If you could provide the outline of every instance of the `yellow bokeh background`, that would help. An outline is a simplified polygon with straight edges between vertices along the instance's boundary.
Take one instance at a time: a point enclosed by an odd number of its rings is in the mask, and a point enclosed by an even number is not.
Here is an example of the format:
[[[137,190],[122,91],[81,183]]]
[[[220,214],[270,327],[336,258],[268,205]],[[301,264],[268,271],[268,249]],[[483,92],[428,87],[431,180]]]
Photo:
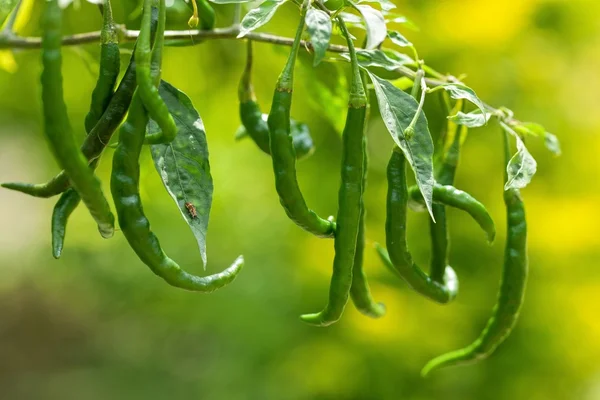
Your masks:
[[[57,262],[50,253],[50,217],[54,201],[37,199],[6,190],[0,190],[0,393],[2,399],[358,399],[596,400],[600,398],[600,179],[600,3],[594,0],[397,0],[398,11],[420,28],[416,31],[399,24],[395,27],[414,43],[427,63],[441,72],[467,76],[466,81],[486,103],[511,108],[521,120],[541,123],[561,140],[563,155],[557,159],[545,149],[542,140],[531,139],[526,143],[538,162],[538,174],[522,193],[528,210],[530,275],[524,307],[517,328],[491,358],[479,364],[440,371],[423,381],[419,369],[432,357],[470,343],[480,333],[493,307],[501,274],[505,224],[502,197],[502,141],[495,125],[471,131],[464,148],[456,184],[485,203],[495,219],[499,233],[495,244],[489,247],[474,222],[457,211],[448,211],[452,242],[451,262],[461,279],[461,293],[453,304],[441,307],[415,294],[381,265],[371,245],[385,240],[385,168],[392,142],[381,121],[373,116],[369,130],[369,184],[366,195],[368,245],[365,262],[374,298],[387,304],[387,316],[376,321],[363,316],[349,304],[341,322],[324,330],[304,325],[297,315],[318,310],[326,301],[333,254],[332,242],[311,237],[288,220],[278,203],[269,159],[248,141],[234,142],[233,135],[239,124],[236,89],[244,61],[244,44],[233,40],[208,41],[193,47],[166,49],[163,78],[188,94],[203,118],[207,132],[215,190],[208,237],[208,273],[224,269],[238,254],[245,254],[246,266],[234,284],[207,296],[171,289],[136,258],[120,232],[111,240],[101,240],[88,213],[80,206],[69,222],[64,256]],[[43,138],[39,94],[39,50],[17,50],[0,54],[0,181],[45,181],[58,171]],[[336,214],[341,139],[320,109],[307,99],[308,91],[299,71],[293,110],[294,117],[309,124],[317,147],[314,155],[298,164],[299,180],[309,204],[322,215]],[[146,211],[165,250],[191,273],[203,274],[196,242],[163,188],[147,151],[142,156],[141,192]],[[97,67],[98,45],[64,49],[65,98],[73,125],[80,138]],[[254,79],[258,97],[265,110],[288,49],[257,43]],[[415,259],[425,267],[430,256],[427,215],[409,215],[409,243]],[[86,3],[66,11],[65,34],[99,29],[100,18],[93,6]],[[262,30],[289,36],[293,33],[297,14],[290,3]],[[22,35],[39,35],[39,9],[33,8],[30,22],[18,27]],[[97,170],[107,193],[112,153],[110,149]],[[231,20],[232,6],[215,6],[220,27]],[[434,101],[426,105],[432,125],[436,115]],[[125,12],[113,1],[117,18],[124,22]]]

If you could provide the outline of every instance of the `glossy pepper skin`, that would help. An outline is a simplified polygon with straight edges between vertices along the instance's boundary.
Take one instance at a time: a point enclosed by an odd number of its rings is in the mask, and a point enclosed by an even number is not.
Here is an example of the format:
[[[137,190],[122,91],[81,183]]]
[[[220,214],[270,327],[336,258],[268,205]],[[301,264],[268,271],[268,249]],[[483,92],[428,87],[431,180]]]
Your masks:
[[[75,189],[69,188],[61,195],[54,208],[51,219],[52,254],[55,259],[59,259],[63,251],[67,225],[69,217],[79,204],[81,200],[81,198]],[[90,170],[94,171],[99,160],[94,160],[90,166]]]
[[[164,253],[156,236],[150,229],[150,223],[144,213],[139,191],[139,180],[140,174],[139,157],[143,146],[147,123],[149,118],[139,96],[136,92],[126,121],[120,129],[119,138],[119,143],[115,151],[111,179],[111,190],[117,211],[120,226],[129,244],[141,260],[157,275],[173,286],[192,291],[203,292],[210,292],[218,289],[233,281],[243,267],[243,257],[239,257],[228,269],[220,273],[205,277],[199,277],[183,271],[179,265]],[[166,11],[162,0],[159,21],[159,35],[163,33]],[[153,59],[159,60],[161,56],[157,56]],[[156,81],[156,76],[152,76],[152,80]]]
[[[359,222],[359,227],[352,273],[352,283],[350,291],[351,298],[357,310],[364,315],[374,318],[379,318],[385,315],[386,309],[384,304],[376,302],[373,298],[369,287],[366,273],[364,269],[365,226],[366,212],[364,204],[364,199],[361,199],[361,210]],[[367,135],[366,137],[370,109],[368,91],[366,86],[367,80],[366,73],[362,72],[361,78],[365,87],[365,92],[367,103],[367,110],[365,118],[365,127],[363,137],[363,170],[362,185],[363,197],[367,184],[368,159],[367,148]]]
[[[51,222],[52,248],[52,253],[54,258],[58,259],[62,254],[68,219],[80,202],[81,198],[74,188],[69,188],[62,194],[54,207]]]
[[[252,47],[252,41],[247,41],[247,62],[238,87],[239,111],[242,124],[245,130],[245,132],[264,153],[270,155],[269,130],[267,121],[268,116],[263,114],[256,99],[251,79],[253,54]],[[307,126],[297,122],[292,119],[290,122],[290,131],[296,159],[300,159],[311,155],[314,151],[314,145]],[[237,139],[241,138],[236,136]]]
[[[132,56],[128,67],[117,89],[112,97],[106,110],[93,128],[86,137],[81,147],[81,150],[90,163],[99,157],[109,142],[113,134],[125,117],[129,108],[133,94],[137,86],[135,58]],[[36,197],[43,198],[47,198],[55,196],[65,191],[71,186],[68,177],[64,171],[62,171],[49,181],[42,184],[16,183],[4,183],[0,186]],[[157,24],[158,12],[158,8],[153,8],[152,13],[152,38],[154,38]]]
[[[446,211],[444,204],[432,204],[432,211],[435,221],[429,220],[432,251],[432,255],[430,263],[430,275],[434,281],[442,282],[445,268],[449,263],[449,257],[450,241],[447,224]],[[453,185],[460,156],[460,150],[466,135],[467,131],[466,127],[459,127],[451,121],[447,121],[446,129],[441,139],[449,143],[447,144],[442,142],[440,158],[436,164],[437,169],[435,176],[437,183],[444,185]],[[493,235],[488,229],[488,241],[492,242],[495,229],[492,222]],[[443,97],[443,102],[447,99]]]
[[[436,184],[433,188],[433,199],[434,205],[444,206],[448,206],[462,210],[466,212],[476,221],[486,234],[488,242],[491,243],[495,240],[496,231],[494,222],[484,205],[469,194],[452,186]],[[420,209],[425,207],[422,194],[417,186],[412,186],[409,190],[408,194],[409,198],[409,207],[421,210]],[[446,223],[436,219],[437,224]]]
[[[151,39],[151,34],[152,0],[144,0],[144,4],[140,32],[136,49],[134,55],[137,64],[136,73],[139,95],[150,117],[157,123],[160,128],[158,133],[147,136],[146,143],[150,144],[167,143],[173,140],[177,133],[177,127],[174,120],[167,107],[160,95],[152,77],[152,68],[158,69],[160,74],[160,65],[151,66],[151,56],[152,52]]]
[[[513,329],[517,321],[524,297],[528,271],[527,244],[527,228],[524,204],[522,200],[518,189],[504,190],[503,196],[506,209],[507,227],[507,233],[504,256],[503,274],[497,301],[492,313],[492,317],[488,321],[486,326],[478,338],[469,346],[440,356],[427,363],[421,374],[426,377],[432,370],[448,366],[471,363],[487,358],[503,342]],[[510,158],[508,150],[508,141],[505,134],[505,142],[506,166]]]
[[[364,185],[365,149],[364,134],[367,109],[367,103],[366,96],[361,79],[353,43],[344,23],[340,18],[339,25],[347,39],[352,63],[352,76],[349,105],[345,126],[342,137],[342,149],[341,183],[338,195],[338,209],[334,245],[335,253],[328,301],[324,309],[318,313],[301,315],[301,319],[306,322],[318,326],[328,326],[339,320],[348,301],[353,280],[353,268],[355,264],[355,259],[363,205],[362,201]]]
[[[392,153],[387,169],[388,188],[387,201],[386,236],[386,243],[390,258],[382,257],[384,263],[404,279],[413,290],[436,302],[444,304],[454,299],[458,291],[458,282],[454,270],[448,265],[445,269],[444,278],[442,283],[437,282],[421,270],[419,266],[415,264],[407,247],[406,238],[406,223],[408,192],[406,182],[406,163],[405,158],[400,149],[396,147]]]
[[[101,56],[98,81],[92,95],[92,99],[90,109],[85,119],[85,127],[87,135],[97,123],[106,110],[112,98],[120,69],[120,59],[117,32],[114,25],[110,0],[107,0],[102,8],[103,16],[103,25],[101,35]],[[75,190],[71,188],[63,193],[54,207],[51,221],[52,247],[53,258],[59,259],[62,254],[68,219],[80,202],[81,198]],[[90,169],[95,170],[98,159],[91,162]]]
[[[269,128],[270,146],[276,189],[279,196],[280,202],[289,218],[305,230],[319,237],[333,237],[335,233],[335,224],[320,217],[307,206],[298,183],[296,173],[296,159],[290,132],[290,112],[292,99],[293,77],[294,68],[304,24],[304,20],[307,6],[303,6],[302,21],[297,31],[291,53],[285,66],[277,82],[267,123]]]
[[[110,0],[104,2],[103,13],[103,25],[101,33],[101,54],[98,80],[92,94],[90,109],[85,118],[85,125],[86,132],[90,132],[100,119],[107,108],[114,92],[120,70],[120,52],[118,42],[118,36],[112,15],[112,10]]]
[[[62,63],[61,51],[62,39],[61,27],[62,23],[62,11],[57,0],[52,0],[46,3],[43,13],[42,61],[43,70],[41,75],[44,130],[52,151],[56,160],[64,170],[92,216],[96,221],[101,235],[107,238],[112,236],[114,232],[114,218],[107,201],[102,192],[100,182],[93,173],[75,141],[68,118],[66,106],[64,102],[62,84],[63,80],[61,71]]]

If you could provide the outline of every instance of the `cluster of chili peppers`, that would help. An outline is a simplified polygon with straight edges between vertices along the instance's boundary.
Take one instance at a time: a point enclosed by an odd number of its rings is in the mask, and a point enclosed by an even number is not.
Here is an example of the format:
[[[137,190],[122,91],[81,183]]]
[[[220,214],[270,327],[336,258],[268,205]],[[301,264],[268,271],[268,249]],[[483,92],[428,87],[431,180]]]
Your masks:
[[[114,217],[94,171],[101,154],[115,131],[119,128],[119,139],[113,159],[111,189],[121,230],[138,257],[155,273],[171,285],[193,291],[210,292],[226,285],[236,278],[244,263],[241,256],[226,271],[206,277],[196,276],[186,272],[164,252],[143,211],[139,190],[140,167],[139,158],[143,145],[171,142],[177,134],[177,126],[157,88],[160,82],[166,11],[165,0],[144,0],[140,32],[127,70],[117,86],[120,65],[118,40],[109,0],[104,3],[100,71],[85,124],[87,136],[79,149],[71,130],[63,95],[61,49],[62,10],[58,0],[48,0],[44,7],[42,49],[42,95],[45,134],[62,172],[45,184],[6,183],[1,186],[39,197],[48,198],[62,193],[52,215],[52,245],[54,258],[62,254],[68,217],[82,200],[95,220],[102,236],[111,237],[114,232]],[[352,37],[341,17],[335,19],[347,42],[351,67],[351,76],[347,116],[342,138],[341,180],[336,218],[322,218],[307,206],[296,176],[296,160],[312,153],[314,149],[311,137],[291,117],[294,70],[310,0],[303,0],[300,21],[288,60],[277,81],[269,114],[262,114],[252,87],[252,47],[248,41],[247,63],[239,86],[240,116],[246,133],[261,150],[271,156],[277,194],[287,216],[301,228],[321,238],[333,238],[335,252],[328,302],[320,312],[300,316],[302,320],[312,325],[327,326],[339,321],[350,298],[360,313],[377,319],[385,314],[385,306],[373,299],[363,267],[365,240],[365,210],[363,199],[367,181],[366,129],[369,112],[367,77],[360,69]],[[484,206],[470,195],[452,186],[466,129],[449,122],[435,164],[436,184],[433,189],[433,219],[430,224],[432,251],[429,275],[413,261],[406,239],[408,207],[422,209],[424,201],[418,187],[407,187],[405,154],[397,146],[393,149],[387,169],[386,248],[376,245],[384,264],[418,293],[442,305],[451,302],[458,294],[458,278],[449,263],[449,240],[445,207],[453,207],[467,212],[485,232],[490,243],[496,237],[494,222]],[[527,273],[526,224],[523,203],[517,188],[504,191],[507,219],[507,233],[503,275],[498,300],[486,327],[477,340],[463,349],[445,354],[429,362],[422,371],[423,376],[440,367],[480,360],[490,355],[512,330],[521,308]],[[205,17],[199,20],[196,4],[190,24],[214,25],[214,13],[202,13]],[[418,98],[422,76],[421,70],[414,82],[413,97]],[[151,118],[161,128],[157,133],[147,134],[147,125]],[[193,204],[187,202],[185,206],[193,217],[196,212]],[[509,157],[508,141],[505,134],[505,155]],[[201,7],[211,6],[202,1]]]

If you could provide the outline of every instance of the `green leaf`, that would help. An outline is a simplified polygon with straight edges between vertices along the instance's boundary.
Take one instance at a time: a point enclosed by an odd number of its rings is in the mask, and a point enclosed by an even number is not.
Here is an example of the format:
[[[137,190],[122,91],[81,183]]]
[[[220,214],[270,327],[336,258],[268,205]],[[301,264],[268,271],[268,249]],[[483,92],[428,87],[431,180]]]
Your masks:
[[[329,45],[332,32],[332,23],[328,14],[323,11],[311,8],[307,11],[306,22],[307,31],[310,37],[310,41],[314,50],[314,64],[315,66],[319,64],[325,56],[326,52]]]
[[[483,114],[479,108],[469,113],[464,113],[460,111],[455,115],[447,117],[448,119],[457,124],[465,126],[469,128],[473,128],[480,127],[486,125],[489,120],[493,114],[489,113]]]
[[[342,18],[345,23],[349,28],[351,27],[363,29],[366,29],[365,24],[362,18],[354,14],[346,12],[340,12],[339,14]]]
[[[379,46],[384,41],[387,36],[387,27],[382,13],[370,6],[364,5],[359,5],[355,8],[360,12],[365,22],[367,31],[367,38],[366,49],[373,49]]]
[[[441,87],[449,93],[452,98],[456,100],[461,99],[465,99],[469,101],[475,105],[480,109],[482,113],[485,113],[485,106],[472,89],[464,85],[458,84],[450,83],[441,85]]]
[[[515,130],[515,131],[524,136],[531,136],[540,137],[544,138],[545,145],[548,150],[552,153],[557,156],[561,155],[561,150],[560,143],[557,137],[551,133],[547,132],[545,128],[541,125],[536,123],[528,122],[521,122],[511,127]]]
[[[176,122],[178,130],[177,136],[171,143],[165,144],[151,145],[151,152],[155,166],[168,192],[177,205],[184,219],[190,227],[197,241],[205,268],[207,263],[206,248],[206,236],[212,199],[213,185],[210,169],[208,149],[203,122],[191,101],[186,95],[165,81],[160,81],[159,92]],[[161,130],[152,119],[147,126],[148,133],[154,134]],[[191,203],[197,211],[197,217],[193,218],[184,204]]]
[[[237,37],[240,38],[260,27],[267,23],[273,16],[277,10],[286,0],[266,0],[257,8],[252,9],[245,15],[240,24],[240,32]]]
[[[403,47],[413,47],[413,44],[404,37],[403,35],[396,31],[388,31],[388,36],[392,42],[398,46]]]
[[[412,58],[404,54],[387,50],[382,50],[376,49],[374,50],[357,50],[356,52],[359,65],[364,68],[375,67],[382,68],[388,71],[394,71],[405,64],[413,62]],[[350,59],[349,54],[345,53],[341,56],[348,60]]]
[[[508,177],[505,186],[505,190],[514,189],[521,189],[527,186],[531,181],[537,170],[537,165],[536,161],[526,148],[525,144],[519,135],[514,130],[502,122],[501,125],[505,131],[511,134],[516,140],[517,152],[509,161],[507,168]]]
[[[389,11],[396,8],[396,6],[392,1],[388,0],[359,0],[358,3],[375,3],[379,4],[382,10],[385,11]]]
[[[394,86],[389,82],[378,77],[370,72],[368,72],[374,87],[383,121],[396,144],[401,148],[414,172],[417,183],[425,201],[428,211],[432,215],[432,200],[433,186],[435,182],[433,174],[433,143],[425,114],[421,113],[417,121],[414,134],[411,138],[404,137],[404,131],[409,125],[418,109],[418,104],[413,97]]]

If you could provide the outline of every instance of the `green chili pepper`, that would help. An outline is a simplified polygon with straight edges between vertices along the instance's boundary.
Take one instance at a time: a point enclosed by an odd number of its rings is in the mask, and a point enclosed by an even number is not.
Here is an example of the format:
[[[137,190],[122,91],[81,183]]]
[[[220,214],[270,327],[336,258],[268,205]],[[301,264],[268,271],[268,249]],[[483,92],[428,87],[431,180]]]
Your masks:
[[[247,41],[247,61],[238,89],[238,96],[240,104],[240,118],[244,127],[236,136],[236,141],[247,135],[248,135],[263,152],[270,155],[269,136],[269,130],[267,122],[268,115],[262,113],[256,99],[251,79],[253,54],[251,41]],[[296,158],[299,159],[309,156],[314,152],[314,145],[307,124],[299,123],[291,119],[290,124],[290,130]]]
[[[353,283],[353,268],[355,260],[361,215],[363,206],[362,201],[364,187],[365,147],[364,137],[367,103],[365,91],[362,82],[353,42],[343,20],[339,16],[338,21],[339,26],[347,40],[352,67],[352,75],[348,113],[342,138],[343,142],[341,182],[338,197],[338,210],[334,244],[335,254],[328,303],[320,313],[302,315],[301,319],[308,323],[320,326],[325,326],[333,324],[341,317],[350,294],[350,290]],[[367,300],[364,286],[359,289],[361,300]]]
[[[69,217],[79,204],[81,199],[77,191],[72,188],[68,188],[61,196],[55,206],[53,211],[51,223],[52,241],[52,249],[53,257],[57,259],[61,257],[64,244],[64,240],[66,232],[66,227]]]
[[[268,120],[271,153],[275,178],[276,189],[280,198],[280,202],[289,218],[302,228],[320,237],[333,237],[335,230],[334,222],[320,218],[314,211],[308,208],[298,184],[296,176],[295,155],[290,134],[290,113],[293,85],[293,72],[303,30],[305,17],[308,6],[305,1],[302,7],[301,21],[297,30],[291,53],[283,70],[278,79]]]
[[[154,4],[158,3],[159,14],[156,35],[150,58],[151,64],[151,76],[150,74],[151,81],[158,93],[158,88],[161,78],[161,68],[163,60],[164,40],[164,32],[166,28],[166,4],[165,0],[153,0]],[[148,141],[148,134],[146,137],[146,141]],[[141,97],[141,90],[140,95]]]
[[[430,276],[434,281],[442,283],[446,267],[449,263],[449,255],[450,241],[447,224],[446,212],[445,207],[441,204],[432,204],[432,212],[435,222],[430,219],[429,223],[431,243]],[[449,163],[445,163],[443,159],[446,147],[443,142],[450,138],[450,130],[456,130],[456,125],[448,119],[447,123],[442,125],[442,131],[439,136],[438,142],[435,147],[434,162],[434,172],[437,182],[446,185],[453,185],[456,166]],[[441,96],[442,107],[445,112],[443,116],[447,117],[451,111],[449,97],[445,91]],[[412,187],[409,190],[409,207],[413,208],[412,195]]]
[[[386,309],[384,304],[375,302],[371,294],[366,274],[363,268],[365,240],[365,226],[366,212],[363,199],[361,199],[361,210],[359,222],[359,227],[352,273],[352,283],[350,291],[351,298],[356,308],[364,315],[374,318],[382,317],[385,313]],[[363,153],[364,155],[363,166],[362,191],[365,192],[367,184],[368,158],[367,147],[367,129],[369,118],[370,106],[368,93],[366,72],[362,71],[361,78],[365,87],[366,102],[367,102],[365,121],[365,127],[363,137]]]
[[[106,110],[98,122],[86,137],[80,149],[91,164],[94,159],[98,159],[109,142],[114,132],[119,126],[123,120],[129,108],[133,94],[137,86],[136,79],[136,68],[135,57],[132,56],[128,67]],[[4,183],[0,185],[5,188],[18,191],[35,197],[48,198],[59,194],[70,188],[70,183],[68,177],[64,171],[63,171],[47,182],[42,184],[16,183]],[[156,30],[158,15],[158,9],[153,7],[151,31],[153,42]]]
[[[161,130],[157,133],[146,137],[146,143],[151,144],[164,143],[172,141],[175,137],[177,133],[177,128],[175,122],[166,105],[160,96],[155,83],[152,78],[151,63],[151,20],[152,0],[144,0],[144,5],[141,25],[138,40],[137,47],[134,54],[137,65],[136,73],[139,95],[151,118],[156,121]],[[153,67],[160,70],[160,65]],[[161,0],[161,7],[165,7],[162,2]],[[155,49],[157,45],[155,42]]]
[[[113,20],[110,0],[108,0],[104,3],[103,12],[103,25],[101,33],[101,53],[99,75],[96,85],[92,93],[92,99],[90,109],[85,119],[85,129],[89,133],[100,119],[107,108],[113,95],[120,69],[120,52],[118,42],[118,34]]]
[[[66,232],[66,227],[69,217],[79,204],[81,200],[79,193],[72,188],[68,188],[61,196],[54,207],[51,222],[52,244],[52,252],[54,258],[58,259],[62,254]],[[96,169],[99,159],[93,161],[89,168],[93,171]]]
[[[507,216],[507,235],[505,249],[503,274],[497,302],[493,310],[493,314],[480,336],[469,346],[440,356],[428,362],[421,372],[424,377],[435,369],[448,366],[475,362],[487,358],[508,336],[516,324],[523,300],[528,270],[527,247],[527,229],[524,205],[518,189],[510,189],[503,192]],[[510,158],[507,134],[504,135],[505,149],[505,165],[509,163]]]
[[[444,276],[446,268],[449,264],[449,250],[450,240],[448,232],[446,213],[445,207],[440,204],[432,204],[432,214],[436,221],[429,219],[431,245],[430,276],[432,280],[439,283],[443,283]]]
[[[114,154],[111,181],[111,190],[116,207],[120,226],[131,247],[142,261],[157,275],[173,286],[193,291],[210,292],[220,288],[233,281],[243,267],[243,256],[238,257],[228,269],[220,273],[205,277],[199,277],[183,271],[179,265],[165,254],[161,247],[158,239],[150,228],[150,223],[144,214],[139,191],[139,182],[140,172],[139,157],[143,146],[147,123],[149,119],[137,90],[130,108],[127,120],[120,129],[119,142]],[[165,12],[165,7],[161,7],[159,22],[159,35],[164,28]],[[153,68],[154,74],[150,76],[152,81],[156,81],[157,68]],[[154,56],[155,61],[160,57]],[[164,0],[160,3],[164,6]]]
[[[436,162],[436,181],[443,185],[453,185],[459,160],[461,146],[466,136],[466,127],[458,127],[453,121],[447,121],[445,135],[441,135],[440,140],[442,145],[437,147],[442,150],[438,155]],[[448,232],[446,213],[445,207],[441,204],[433,204],[432,210],[435,221],[429,220],[432,249],[432,255],[430,263],[430,275],[434,281],[442,282],[444,271],[449,262],[449,256],[450,240]],[[475,207],[485,212],[485,217],[486,225],[481,225],[484,230],[488,233],[488,240],[490,243],[494,240],[495,232],[495,228],[491,219],[487,214],[487,210],[481,204],[481,207]],[[458,109],[462,109],[465,105],[465,101],[459,100],[456,105]],[[443,99],[445,105],[447,95]]]
[[[454,299],[458,291],[458,282],[454,270],[448,265],[445,269],[443,283],[435,282],[415,264],[407,247],[406,238],[406,220],[408,193],[405,172],[406,165],[404,156],[399,148],[395,147],[389,162],[387,170],[388,185],[386,229],[386,239],[389,257],[381,257],[384,263],[398,274],[417,292],[439,303],[445,304]],[[383,249],[379,249],[379,254],[383,256]]]
[[[449,206],[468,212],[486,233],[488,242],[492,243],[494,241],[496,232],[494,223],[485,206],[474,198],[469,194],[452,186],[448,185],[444,186],[437,184],[433,186],[433,200],[435,205],[440,206]],[[408,191],[409,205],[413,208],[421,209],[425,207],[422,195],[418,187],[412,186]],[[441,222],[436,219],[438,225]]]
[[[65,171],[74,187],[98,224],[99,230],[103,237],[111,237],[114,232],[114,217],[110,210],[109,204],[103,194],[100,183],[88,166],[87,161],[79,149],[72,133],[63,96],[61,67],[62,67],[61,49],[62,41],[61,29],[62,25],[62,11],[57,0],[52,0],[46,3],[43,21],[44,31],[42,39],[42,61],[43,69],[41,77],[42,89],[42,96],[45,132],[52,151],[58,163]]]

